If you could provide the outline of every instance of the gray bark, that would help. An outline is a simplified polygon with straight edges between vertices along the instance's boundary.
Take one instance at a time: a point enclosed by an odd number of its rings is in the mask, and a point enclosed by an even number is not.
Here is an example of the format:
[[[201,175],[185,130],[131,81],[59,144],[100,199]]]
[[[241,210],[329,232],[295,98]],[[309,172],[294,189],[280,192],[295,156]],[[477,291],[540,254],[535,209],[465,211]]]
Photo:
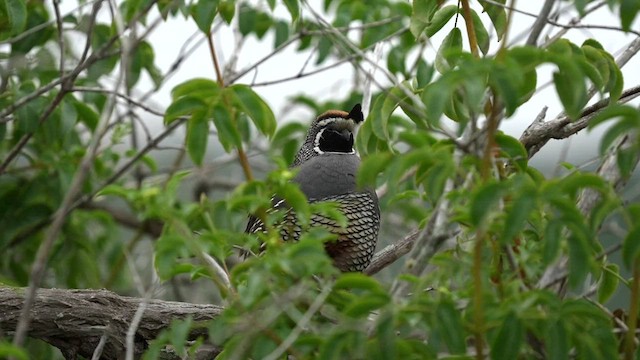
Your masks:
[[[116,359],[123,358],[125,351],[125,337],[131,321],[139,305],[144,299],[120,296],[108,290],[82,290],[38,289],[34,304],[30,311],[31,321],[28,336],[42,340],[60,349],[64,356],[69,359],[75,359],[78,355],[91,358],[103,335],[106,339],[100,359]],[[147,299],[146,309],[135,335],[135,356],[140,357],[151,340],[155,339],[161,331],[169,326],[173,320],[182,319],[191,316],[195,322],[211,320],[221,313],[223,309],[219,305],[195,304]],[[15,331],[24,301],[25,288],[16,288],[0,287],[0,331],[6,335],[12,336]],[[205,346],[198,354],[197,358],[214,358],[220,350],[213,346]],[[190,339],[207,336],[207,328],[196,328],[191,330]],[[181,357],[167,350],[162,357],[168,359]]]

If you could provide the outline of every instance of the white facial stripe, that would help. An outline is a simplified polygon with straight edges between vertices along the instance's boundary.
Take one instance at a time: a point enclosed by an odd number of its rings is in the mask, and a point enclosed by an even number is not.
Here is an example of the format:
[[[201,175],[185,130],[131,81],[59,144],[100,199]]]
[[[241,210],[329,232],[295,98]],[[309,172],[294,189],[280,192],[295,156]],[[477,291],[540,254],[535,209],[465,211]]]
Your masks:
[[[324,128],[319,131],[314,140],[314,151],[318,154],[324,154],[324,151],[321,150],[319,144],[320,140],[325,129]]]

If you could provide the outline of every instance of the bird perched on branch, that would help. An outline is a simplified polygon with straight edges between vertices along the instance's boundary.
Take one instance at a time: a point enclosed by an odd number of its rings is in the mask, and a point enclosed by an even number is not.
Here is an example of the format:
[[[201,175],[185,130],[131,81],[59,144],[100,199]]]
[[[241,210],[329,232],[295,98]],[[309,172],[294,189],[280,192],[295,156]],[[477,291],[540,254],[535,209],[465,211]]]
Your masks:
[[[310,225],[325,228],[337,236],[337,240],[325,244],[326,251],[337,268],[344,272],[364,271],[369,264],[376,246],[380,222],[380,214],[377,195],[372,189],[359,189],[356,185],[356,177],[360,164],[360,159],[354,149],[354,134],[357,127],[364,119],[360,104],[356,104],[350,112],[331,110],[324,113],[315,119],[308,130],[306,138],[295,158],[292,167],[298,170],[293,181],[299,184],[301,190],[310,202],[327,201],[336,202],[347,220],[347,227],[340,227],[335,220],[316,214],[312,215]],[[283,238],[298,240],[301,229],[297,224],[287,224],[283,229]],[[251,216],[245,232],[254,233],[263,230],[263,224],[259,218]],[[273,207],[282,206],[283,202],[279,200]],[[295,216],[287,216],[288,221],[295,221]]]

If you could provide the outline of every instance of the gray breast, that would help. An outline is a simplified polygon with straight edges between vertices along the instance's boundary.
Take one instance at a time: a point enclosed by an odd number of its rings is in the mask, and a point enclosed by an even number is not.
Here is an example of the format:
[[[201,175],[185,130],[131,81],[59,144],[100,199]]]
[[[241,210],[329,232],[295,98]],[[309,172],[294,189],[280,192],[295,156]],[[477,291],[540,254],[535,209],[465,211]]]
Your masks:
[[[310,200],[319,200],[328,197],[356,192],[356,176],[360,164],[360,160],[358,156],[354,154],[334,153],[326,153],[320,155],[314,156],[297,167],[299,171],[293,181],[299,184],[302,191]]]

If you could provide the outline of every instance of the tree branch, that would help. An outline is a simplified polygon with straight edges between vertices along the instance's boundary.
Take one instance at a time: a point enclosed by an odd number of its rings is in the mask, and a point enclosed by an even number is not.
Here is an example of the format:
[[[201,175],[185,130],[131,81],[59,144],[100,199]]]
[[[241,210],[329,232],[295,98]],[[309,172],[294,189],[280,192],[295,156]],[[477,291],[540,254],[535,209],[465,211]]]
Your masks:
[[[102,359],[120,359],[125,353],[125,337],[130,323],[139,305],[143,299],[120,296],[107,290],[81,290],[39,289],[30,312],[31,320],[30,337],[42,340],[60,349],[66,358],[74,358],[79,355],[90,359],[104,334],[107,338],[102,351]],[[151,340],[155,339],[162,330],[170,326],[172,320],[183,319],[190,316],[196,322],[211,320],[220,314],[224,308],[215,305],[203,304],[193,304],[159,300],[148,300],[146,309],[135,334],[135,355],[140,356]],[[0,288],[0,330],[6,334],[13,336],[24,302],[25,288]],[[218,354],[220,349],[207,346],[197,358],[212,358]],[[190,340],[207,334],[206,328],[198,328],[192,330],[189,336]],[[163,357],[169,359],[180,359],[178,355],[167,352]]]

